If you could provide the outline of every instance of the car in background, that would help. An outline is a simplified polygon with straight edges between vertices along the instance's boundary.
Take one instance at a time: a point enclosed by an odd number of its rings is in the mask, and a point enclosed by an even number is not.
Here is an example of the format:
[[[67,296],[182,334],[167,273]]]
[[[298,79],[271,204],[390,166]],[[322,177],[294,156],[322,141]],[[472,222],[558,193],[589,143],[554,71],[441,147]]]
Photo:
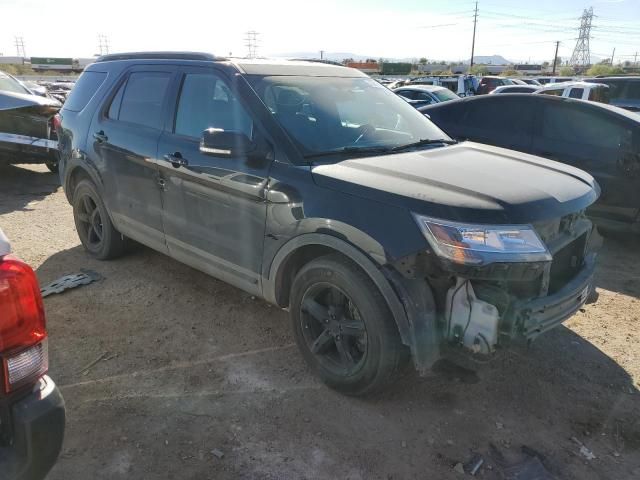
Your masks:
[[[398,88],[392,91],[409,102],[413,106],[416,108],[432,104],[459,99],[460,97],[447,88],[439,86],[425,85],[418,85],[414,86],[406,86]]]
[[[48,368],[47,333],[45,315],[41,293],[35,273],[27,264],[11,254],[9,241],[0,228],[0,479],[5,480],[39,480],[44,478],[55,463],[62,446],[65,427],[65,410],[64,401],[54,382],[46,375]]]
[[[485,76],[481,78],[481,79],[475,92],[476,95],[483,95],[489,93],[499,86],[512,85],[517,84],[512,80],[508,78],[493,76]]]
[[[47,89],[44,86],[32,81],[22,81],[21,83],[33,94],[44,97],[46,97],[48,93]]]
[[[537,86],[541,86],[542,84],[537,80],[533,78],[527,78],[524,77],[519,79],[526,84],[531,85]]]
[[[545,85],[539,89],[534,93],[542,95],[548,95],[572,98],[576,99],[593,101],[603,103],[609,103],[610,98],[609,93],[609,86],[601,83],[577,82],[564,82]]]
[[[524,93],[533,93],[537,91],[542,87],[539,86],[523,84],[525,85],[518,84],[516,85],[506,85],[500,86],[488,93],[493,94],[501,94]]]
[[[601,77],[585,79],[584,82],[604,84],[609,87],[610,104],[632,111],[640,112],[640,76],[618,76],[614,77]]]
[[[587,211],[597,224],[605,229],[640,232],[640,115],[602,103],[580,101],[564,97],[541,95],[514,94],[510,95],[491,95],[461,99],[457,101],[423,107],[418,110],[429,115],[430,119],[451,136],[459,140],[468,140],[515,150],[562,162],[584,170],[594,176],[602,189],[601,198]]]
[[[61,107],[61,103],[54,99],[39,96],[32,93],[20,82],[12,76],[0,72],[0,163],[10,164],[15,163],[45,163],[51,172],[56,172],[58,167],[58,155],[55,116]]]
[[[573,77],[553,76],[541,76],[532,78],[542,85],[545,85],[551,83],[560,83],[569,81],[573,81],[574,79]]]

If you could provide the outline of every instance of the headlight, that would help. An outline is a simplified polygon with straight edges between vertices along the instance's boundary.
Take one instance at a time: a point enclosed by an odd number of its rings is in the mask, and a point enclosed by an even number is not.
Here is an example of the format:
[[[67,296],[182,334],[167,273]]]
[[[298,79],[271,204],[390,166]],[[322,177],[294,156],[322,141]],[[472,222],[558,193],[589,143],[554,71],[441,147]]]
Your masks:
[[[460,264],[482,265],[497,262],[526,262],[549,261],[553,258],[531,225],[483,225],[459,223],[439,220],[414,214],[420,228],[433,249],[440,256]]]

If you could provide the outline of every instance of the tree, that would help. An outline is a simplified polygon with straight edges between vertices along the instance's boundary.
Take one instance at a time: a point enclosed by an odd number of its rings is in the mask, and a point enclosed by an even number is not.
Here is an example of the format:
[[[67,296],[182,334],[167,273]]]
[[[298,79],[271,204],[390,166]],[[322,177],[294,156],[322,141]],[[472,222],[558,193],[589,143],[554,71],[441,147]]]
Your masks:
[[[542,64],[543,69],[547,69],[545,68],[549,67],[550,63],[548,61],[544,61]]]
[[[562,76],[572,76],[576,73],[575,72],[573,68],[574,67],[564,66],[559,69],[559,74]]]
[[[480,76],[489,74],[489,70],[487,66],[483,64],[476,64],[471,67],[469,71],[470,74],[476,75]]]
[[[602,64],[594,65],[586,72],[588,76],[609,75],[619,74],[625,72],[619,67],[615,67],[608,65]]]
[[[427,64],[428,61],[427,58],[423,57],[422,56],[419,60],[419,64],[423,65]]]

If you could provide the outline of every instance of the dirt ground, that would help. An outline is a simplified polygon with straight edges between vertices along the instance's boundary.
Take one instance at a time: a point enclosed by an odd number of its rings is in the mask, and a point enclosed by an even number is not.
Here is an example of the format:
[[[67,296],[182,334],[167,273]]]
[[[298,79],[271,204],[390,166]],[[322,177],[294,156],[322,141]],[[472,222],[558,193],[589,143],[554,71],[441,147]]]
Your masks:
[[[322,386],[308,371],[293,344],[287,314],[232,287],[141,246],[118,261],[102,262],[91,260],[79,245],[70,209],[55,177],[42,166],[0,167],[0,226],[12,241],[15,252],[33,266],[43,285],[63,275],[90,268],[105,277],[102,281],[45,299],[49,330],[50,374],[61,388],[67,404],[67,431],[62,455],[50,475],[50,480],[123,479],[413,479],[451,479],[467,477],[453,468],[480,453],[485,460],[477,478],[504,479],[505,472],[492,445],[511,463],[524,459],[523,444],[538,453],[543,464],[557,479],[639,479],[640,467],[640,245],[637,239],[627,243],[607,239],[601,253],[597,282],[600,298],[563,325],[540,338],[530,350],[513,352],[474,375],[443,363],[436,374],[422,378],[409,369],[391,391],[371,399],[346,398]]]

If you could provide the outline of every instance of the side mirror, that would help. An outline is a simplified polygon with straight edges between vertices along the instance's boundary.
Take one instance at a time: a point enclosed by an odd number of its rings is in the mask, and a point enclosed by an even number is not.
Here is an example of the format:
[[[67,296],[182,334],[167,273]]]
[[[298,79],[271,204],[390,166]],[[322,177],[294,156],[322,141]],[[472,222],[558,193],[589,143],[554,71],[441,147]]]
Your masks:
[[[216,156],[233,157],[241,157],[246,156],[255,151],[256,145],[242,132],[212,128],[203,131],[199,148],[200,152]]]

